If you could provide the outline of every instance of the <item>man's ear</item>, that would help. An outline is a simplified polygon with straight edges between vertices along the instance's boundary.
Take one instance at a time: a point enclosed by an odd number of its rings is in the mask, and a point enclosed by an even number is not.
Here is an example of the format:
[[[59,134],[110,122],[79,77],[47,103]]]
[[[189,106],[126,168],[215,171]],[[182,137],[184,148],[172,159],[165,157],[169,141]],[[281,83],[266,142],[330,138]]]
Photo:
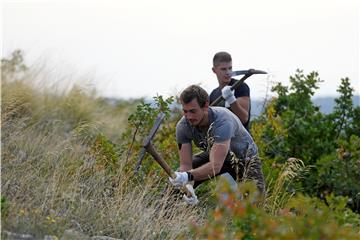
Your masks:
[[[214,72],[216,75],[215,68],[216,67],[212,67],[213,74]]]
[[[209,101],[208,99],[205,103],[204,108],[208,108],[209,106]]]

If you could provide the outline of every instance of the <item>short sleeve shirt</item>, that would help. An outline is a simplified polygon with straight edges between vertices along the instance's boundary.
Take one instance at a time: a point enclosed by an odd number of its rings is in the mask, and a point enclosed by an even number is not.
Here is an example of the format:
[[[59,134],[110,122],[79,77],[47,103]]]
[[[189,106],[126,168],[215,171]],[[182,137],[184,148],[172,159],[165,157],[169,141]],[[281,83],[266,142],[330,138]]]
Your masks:
[[[182,117],[177,124],[176,129],[176,139],[178,144],[182,144],[194,142],[196,146],[197,146],[205,151],[209,151],[212,143],[222,142],[230,139],[230,149],[238,158],[243,159],[248,156],[251,157],[257,154],[257,148],[252,138],[248,132],[244,127],[237,116],[228,109],[221,107],[209,107],[209,111],[208,113],[210,126],[207,132],[203,132],[196,127],[192,126],[186,119],[185,117]]]

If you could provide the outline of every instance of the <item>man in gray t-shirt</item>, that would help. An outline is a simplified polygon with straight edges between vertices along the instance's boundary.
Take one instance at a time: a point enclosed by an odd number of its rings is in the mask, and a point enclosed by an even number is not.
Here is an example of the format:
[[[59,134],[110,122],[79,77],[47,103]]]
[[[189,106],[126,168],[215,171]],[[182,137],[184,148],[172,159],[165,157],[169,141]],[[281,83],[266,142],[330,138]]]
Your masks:
[[[184,116],[178,122],[176,128],[176,138],[179,146],[180,166],[179,171],[175,172],[177,178],[169,180],[175,187],[184,186],[194,179],[194,188],[202,182],[223,173],[228,172],[235,180],[255,180],[260,193],[265,193],[265,187],[263,175],[261,168],[261,163],[258,157],[258,152],[257,147],[252,138],[240,121],[232,112],[225,108],[219,107],[209,107],[208,95],[205,90],[200,87],[195,85],[191,85],[182,92],[180,96]],[[205,152],[193,156],[192,146],[192,142]]]

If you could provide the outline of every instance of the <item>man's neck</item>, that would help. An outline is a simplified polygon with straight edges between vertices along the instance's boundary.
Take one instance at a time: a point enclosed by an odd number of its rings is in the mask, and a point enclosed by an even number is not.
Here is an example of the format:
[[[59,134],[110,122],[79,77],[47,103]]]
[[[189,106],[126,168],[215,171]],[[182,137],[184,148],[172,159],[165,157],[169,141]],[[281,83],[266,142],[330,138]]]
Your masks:
[[[230,82],[226,83],[220,83],[219,81],[219,89],[221,89],[226,86],[230,84],[231,83],[232,79],[230,79]]]
[[[222,83],[224,84],[219,84],[219,88],[221,89],[227,85],[226,83]]]
[[[209,126],[209,111],[210,110],[206,111],[203,118],[200,123],[199,122],[198,128],[203,131],[207,131],[207,130]]]

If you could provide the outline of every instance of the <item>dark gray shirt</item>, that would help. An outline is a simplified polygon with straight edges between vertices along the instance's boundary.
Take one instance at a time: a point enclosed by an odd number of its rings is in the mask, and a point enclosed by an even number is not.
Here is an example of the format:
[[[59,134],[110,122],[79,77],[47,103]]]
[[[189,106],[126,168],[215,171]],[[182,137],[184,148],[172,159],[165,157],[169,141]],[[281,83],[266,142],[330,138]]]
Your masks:
[[[178,121],[176,128],[176,137],[178,144],[190,143],[194,140],[194,144],[205,151],[209,151],[213,142],[222,142],[231,139],[230,144],[230,149],[239,159],[243,159],[257,155],[258,152],[257,147],[249,133],[244,127],[238,117],[228,109],[221,107],[209,107],[208,113],[210,126],[207,132],[203,132],[198,128],[191,125],[184,116]]]

